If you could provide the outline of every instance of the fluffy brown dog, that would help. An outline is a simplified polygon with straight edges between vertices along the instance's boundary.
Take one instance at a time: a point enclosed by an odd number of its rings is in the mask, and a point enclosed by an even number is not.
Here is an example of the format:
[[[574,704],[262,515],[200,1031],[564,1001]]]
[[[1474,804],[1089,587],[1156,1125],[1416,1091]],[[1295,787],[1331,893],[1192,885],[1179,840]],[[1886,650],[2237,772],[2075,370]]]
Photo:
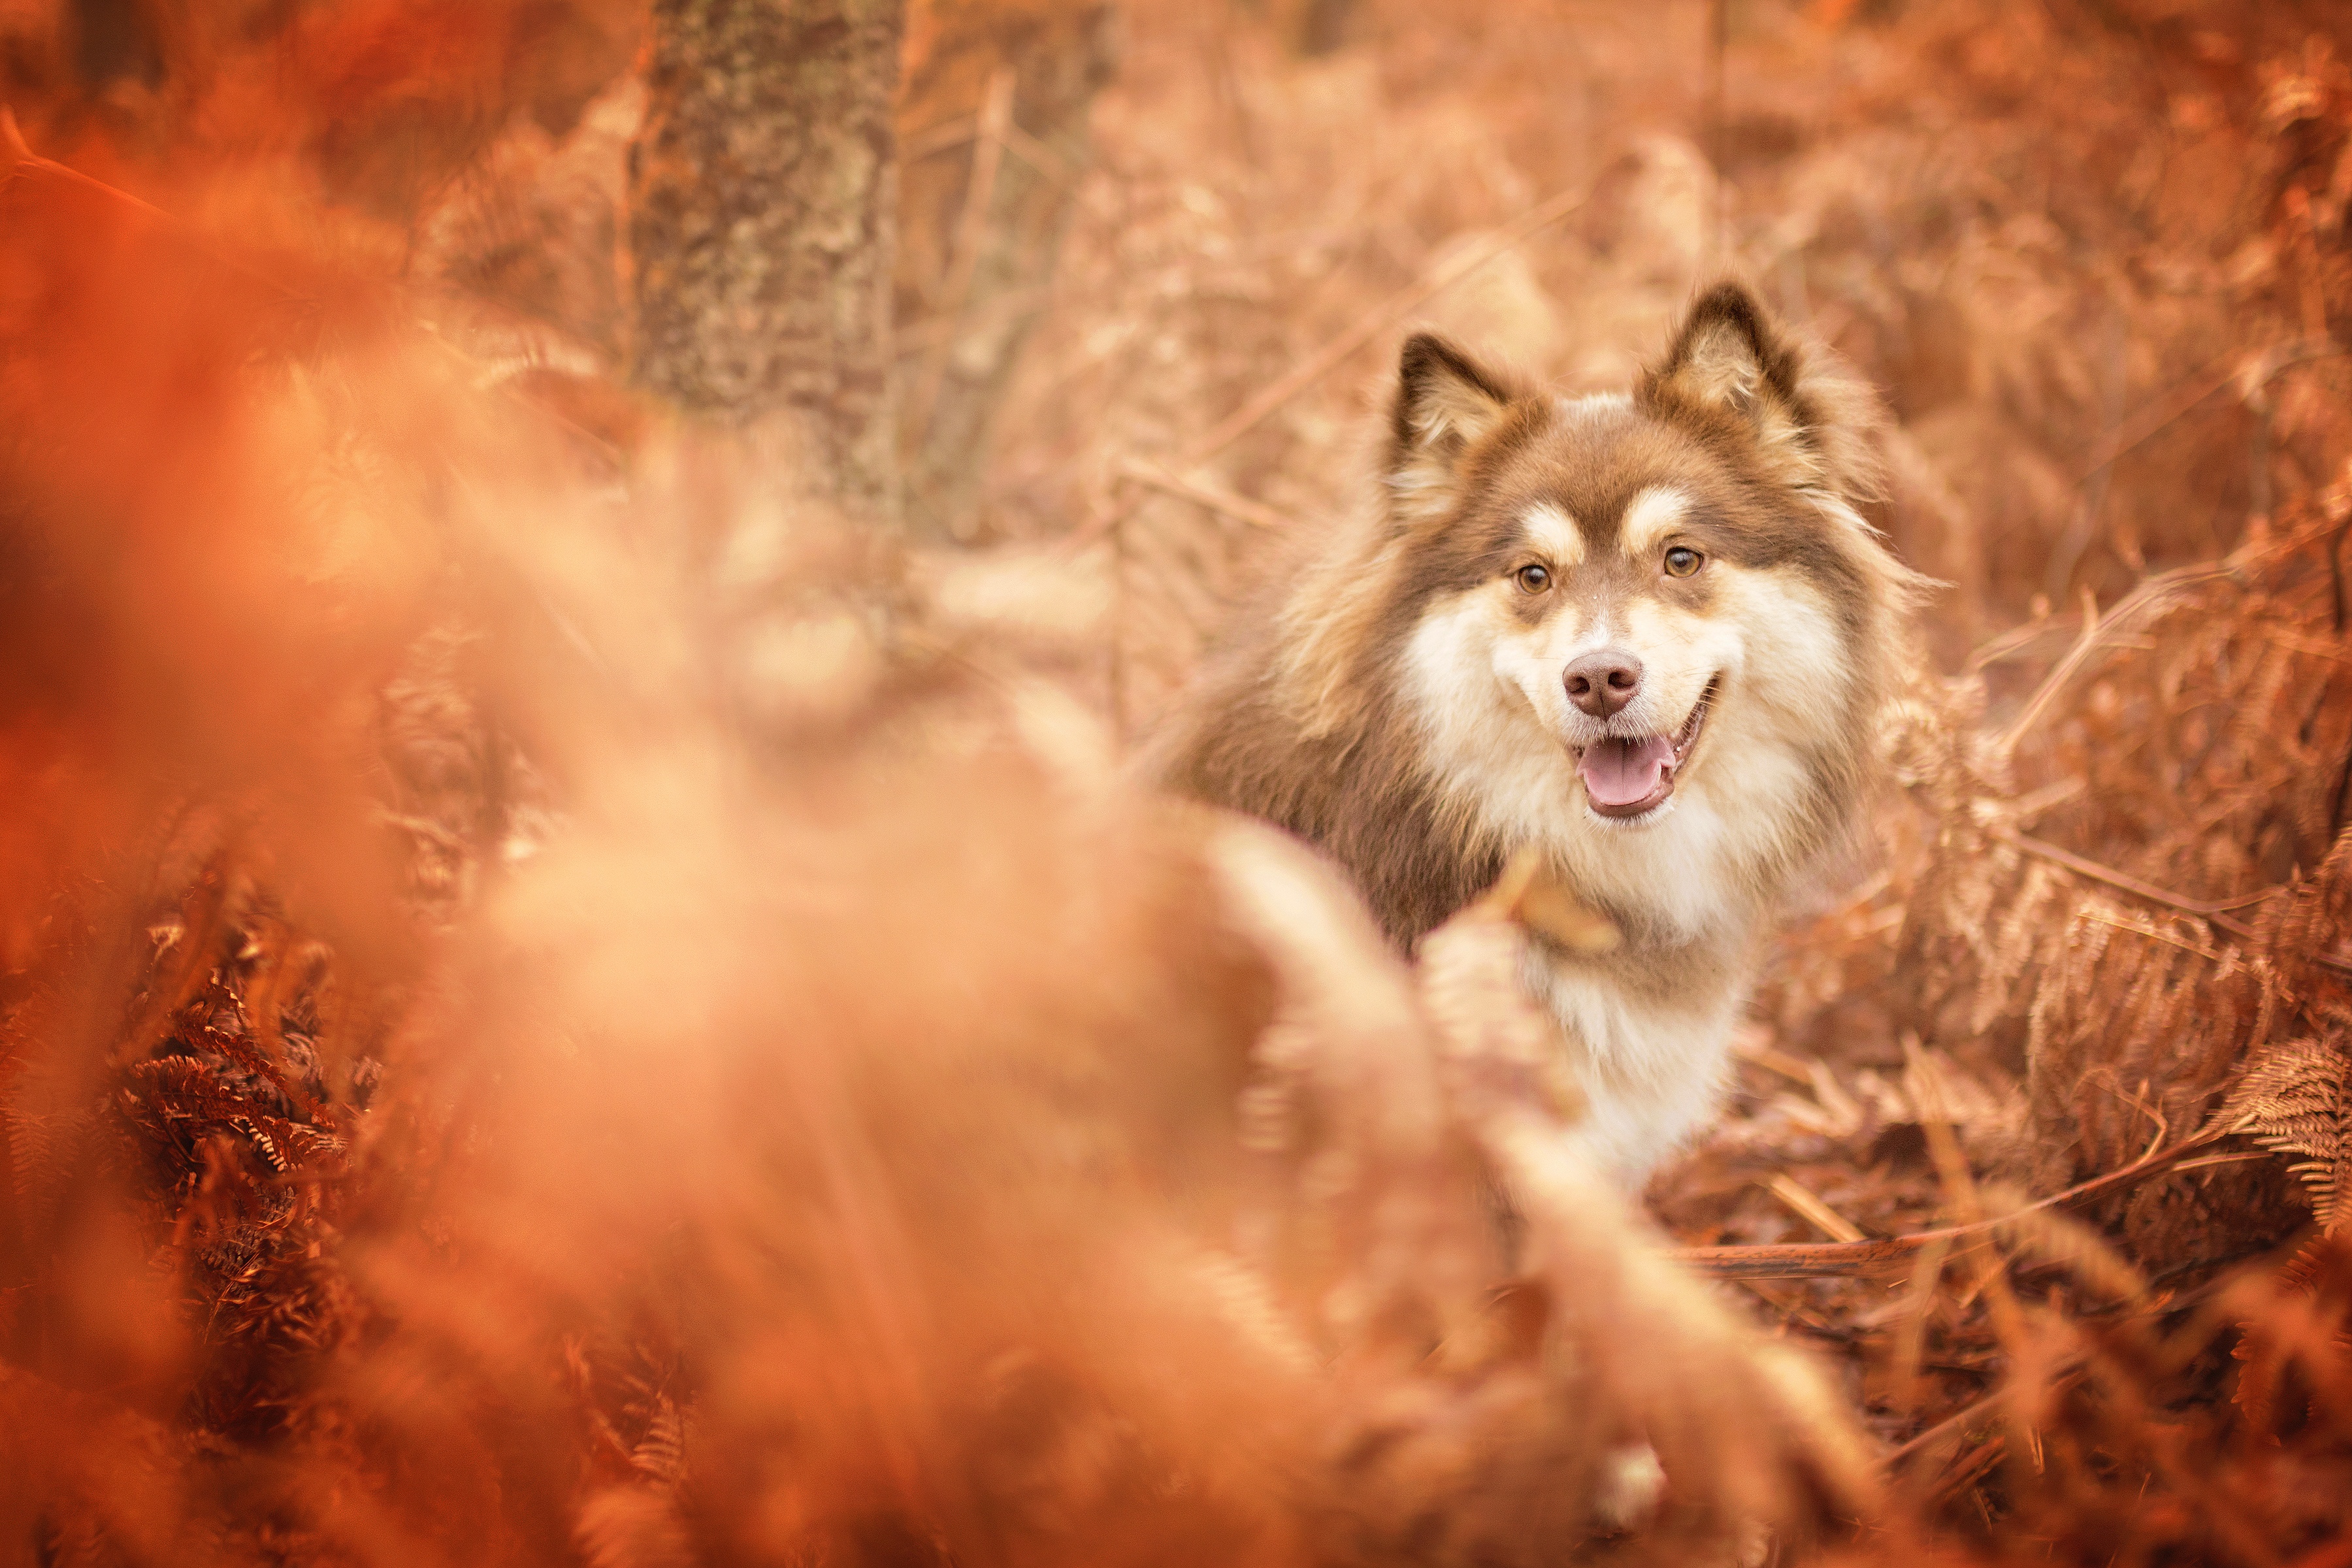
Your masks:
[[[1402,353],[1383,504],[1316,542],[1278,597],[1244,620],[1156,746],[1157,776],[1177,791],[1270,819],[1318,846],[1350,873],[1392,939],[1404,947],[1494,881],[1508,857],[1532,845],[1568,888],[1614,921],[1623,939],[1605,953],[1551,950],[1527,979],[1560,1023],[1591,1106],[1583,1136],[1591,1157],[1632,1184],[1716,1112],[1732,1031],[1752,981],[1766,925],[1798,875],[1838,842],[1867,788],[1876,719],[1905,663],[1906,614],[1916,582],[1855,509],[1877,486],[1870,437],[1880,416],[1868,392],[1807,360],[1742,288],[1724,284],[1701,297],[1632,395],[1555,397],[1489,369],[1435,336],[1413,336]]]

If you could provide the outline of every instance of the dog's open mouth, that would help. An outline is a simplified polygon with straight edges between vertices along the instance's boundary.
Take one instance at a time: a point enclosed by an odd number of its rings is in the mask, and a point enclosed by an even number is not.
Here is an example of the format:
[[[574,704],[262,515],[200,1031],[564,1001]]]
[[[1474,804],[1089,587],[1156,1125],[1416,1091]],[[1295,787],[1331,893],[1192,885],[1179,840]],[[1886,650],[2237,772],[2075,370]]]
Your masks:
[[[1664,804],[1674,791],[1675,775],[1696,744],[1718,689],[1720,676],[1711,679],[1677,732],[1635,738],[1605,737],[1584,748],[1577,765],[1592,810],[1606,817],[1620,819],[1639,817]]]

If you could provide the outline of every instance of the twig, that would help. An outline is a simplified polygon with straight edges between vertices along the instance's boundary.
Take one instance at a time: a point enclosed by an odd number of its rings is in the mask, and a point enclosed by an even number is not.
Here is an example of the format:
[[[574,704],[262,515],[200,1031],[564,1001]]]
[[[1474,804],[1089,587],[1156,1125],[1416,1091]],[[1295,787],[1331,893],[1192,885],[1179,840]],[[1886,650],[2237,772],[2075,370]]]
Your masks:
[[[2077,485],[2074,507],[2055,544],[2045,570],[2045,590],[2053,603],[2063,599],[2075,570],[2091,544],[2111,489],[2112,463],[2102,463],[2094,468]],[[2111,294],[2108,299],[2105,384],[2102,421],[2104,430],[2112,436],[2124,414],[2127,342],[2126,319],[2121,305]]]
[[[2341,520],[2325,520],[2284,536],[2248,542],[2222,560],[2183,567],[2148,578],[2123,598],[2093,626],[2086,626],[2067,656],[2049,673],[2016,720],[1993,743],[2003,755],[2011,752],[2100,646],[2114,646],[2124,624],[2153,610],[2168,608],[2178,596],[2208,582],[2242,578],[2252,566],[2303,548],[2337,527]]]
[[[1066,184],[1076,178],[1079,172],[1070,160],[1045,142],[1021,128],[1017,122],[1008,119],[1001,131],[1006,150],[1028,163],[1042,178],[1058,184]]]
[[[1192,469],[1223,449],[1417,307],[1542,229],[1570,216],[1590,198],[1590,186],[1557,194],[1423,278],[1391,294],[1195,441],[1165,467],[1177,474]],[[1108,506],[1067,536],[1062,548],[1075,551],[1094,542],[1139,509],[1139,500]]]
[[[1801,1085],[1811,1088],[1815,1081],[1811,1065],[1805,1060],[1765,1043],[1763,1038],[1745,1038],[1734,1040],[1732,1050],[1739,1058],[1774,1072]]]
[[[1958,1140],[1948,1091],[1939,1068],[1911,1034],[1901,1040],[1924,1133],[1937,1174],[1946,1206],[1962,1226],[1986,1224],[1982,1194]],[[2031,1338],[2008,1273],[2009,1262],[1997,1247],[1987,1247],[1973,1260],[1976,1279],[1968,1295],[1982,1294],[1999,1345],[2014,1359],[2024,1351]],[[2147,1152],[2154,1152],[2165,1135],[2161,1125]]]
[[[183,237],[195,238],[195,231],[183,221],[137,196],[31,151],[11,110],[0,104],[0,186],[16,175],[31,174],[57,179],[138,211],[162,223]],[[237,264],[208,255],[208,258],[231,266]],[[252,274],[257,281],[268,281]]]
[[[2177,1172],[2230,1164],[2276,1159],[2277,1155],[2266,1150],[2255,1150],[2208,1155],[2184,1162],[2176,1167]]]
[[[965,327],[974,328],[1043,310],[1050,302],[1053,291],[1049,284],[1005,291],[961,314],[938,313],[894,330],[896,353],[901,358],[914,357],[950,342]]]
[[[2137,410],[2095,444],[2075,480],[2079,485],[2158,434],[2232,382],[2236,365],[2216,363],[2179,383],[2162,396]]]
[[[1398,291],[1293,370],[1265,389],[1202,437],[1183,456],[1180,466],[1192,467],[1216,454],[1412,310],[1544,228],[1570,216],[1589,199],[1589,189],[1558,193],[1413,285]]]
[[[978,134],[979,116],[975,113],[963,113],[933,124],[900,139],[899,155],[902,162],[914,162],[956,149],[971,141]]]
[[[1700,1274],[1727,1279],[1789,1279],[1816,1277],[1866,1277],[1905,1267],[1921,1248],[1938,1239],[1956,1241],[1988,1237],[2021,1216],[2057,1206],[2077,1204],[2168,1170],[2187,1156],[2211,1146],[2227,1134],[2227,1128],[2210,1128],[2167,1149],[2152,1152],[2129,1164],[1997,1217],[1885,1239],[1834,1243],[1701,1247],[1673,1249],[1670,1256]]]
[[[281,303],[298,303],[298,297],[286,286],[216,248],[208,237],[193,224],[131,194],[32,151],[10,109],[0,104],[0,191],[5,191],[17,181],[51,182],[127,210],[208,263],[236,275],[240,281],[257,287]]]
[[[1929,1508],[1940,1507],[1964,1489],[1975,1486],[2008,1450],[2007,1434],[1995,1434],[1934,1487],[1927,1500]]]
[[[2038,618],[2007,628],[1984,639],[1969,654],[1966,668],[1972,675],[1991,665],[2016,657],[2040,640],[2067,626],[2071,617]]]
[[[1964,1432],[1994,1413],[1990,1408],[2004,1396],[2005,1390],[1995,1389],[1923,1430],[1888,1452],[1881,1462],[1886,1468],[1897,1466],[1937,1445],[1943,1438]],[[2062,1391],[2081,1379],[2084,1368],[2075,1360],[2053,1380],[2053,1391]]]
[[[2332,603],[2334,629],[2340,637],[2352,624],[2352,586],[2348,586],[2343,559],[2343,552],[2347,533],[2352,533],[2352,518],[2337,529],[2329,547],[2329,559],[2333,594]]]
[[[1000,66],[991,79],[978,120],[978,142],[942,292],[940,315],[955,324],[965,315],[987,234],[988,219],[1004,150],[1003,130],[1012,118],[1014,73],[1009,66]],[[907,426],[919,444],[928,433],[930,416],[943,384],[956,333],[951,328],[932,342],[908,400]]]
[[[1888,1357],[1892,1387],[1906,1405],[1916,1404],[1930,1306],[1951,1251],[1949,1241],[1931,1242],[1920,1249],[1911,1267],[1907,1291]]]
[[[1765,1189],[1796,1214],[1840,1242],[1861,1242],[1869,1238],[1861,1228],[1819,1196],[1786,1173],[1774,1175]]]
[[[911,163],[956,150],[975,140],[982,132],[982,117],[977,113],[965,113],[940,121],[902,138],[898,148],[901,163]],[[1079,172],[1069,158],[1013,122],[1006,123],[1001,132],[1005,149],[1027,163],[1043,177],[1064,184],[1077,177]]]
[[[2352,592],[2348,592],[2343,553],[2347,533],[2352,533],[2352,519],[2336,531],[2329,544],[2329,563],[2333,593],[2334,628],[2340,639],[2352,620]],[[2348,748],[2339,772],[2330,816],[2330,840],[2343,832],[2347,804],[2352,804],[2352,748]]]
[[[1773,1288],[1760,1280],[1747,1279],[1736,1282],[1781,1316],[1783,1330],[1791,1325],[1817,1338],[1850,1344],[1860,1336],[1853,1327],[1832,1324],[1788,1292]]]
[[[1710,163],[1710,206],[1707,224],[1707,249],[1710,265],[1718,268],[1724,265],[1727,250],[1727,182],[1724,172],[1727,154],[1725,93],[1725,60],[1727,29],[1727,0],[1707,0],[1706,59],[1704,65],[1707,154]]]
[[[1110,530],[1109,545],[1113,613],[1107,624],[1108,642],[1107,693],[1114,743],[1123,753],[1129,742],[1128,704],[1128,674],[1124,631],[1129,620],[1129,544],[1125,520],[1117,520]]]
[[[2279,628],[2273,627],[2265,635],[2269,642],[2288,651],[2327,659],[2339,663],[2352,664],[2352,651],[2346,648],[2340,637],[2333,644]]]
[[[2288,889],[2283,885],[2270,887],[2251,894],[2218,900],[2193,900],[2002,825],[1990,827],[1991,836],[2027,853],[2050,861],[2087,879],[2108,885],[2149,901],[2204,919],[2242,938],[2252,938],[2253,930],[2242,922],[2227,917],[2227,911],[2247,907]]]
[[[2157,1303],[2153,1309],[2158,1315],[2175,1315],[2222,1299],[2227,1286],[2251,1273],[2272,1268],[2276,1259],[2295,1255],[2309,1237],[2312,1227],[2306,1226],[2283,1246],[2263,1247],[2225,1261],[2231,1266],[2191,1289]],[[1889,1450],[1880,1460],[1881,1468],[1892,1469],[1935,1447],[1944,1439],[1966,1433],[1996,1414],[1994,1407],[2009,1392],[1997,1387]],[[2049,1388],[2053,1394],[2063,1393],[2081,1382],[2089,1371],[2079,1353],[2064,1355],[2053,1366]],[[2201,1345],[2207,1338],[2193,1326],[2181,1336],[2193,1344]],[[2182,1171],[2209,1163],[2203,1160],[2184,1162],[2175,1168]],[[2194,1268],[2204,1265],[2188,1264],[2181,1268]],[[2155,1284],[2170,1276],[2158,1276]]]
[[[2245,941],[2260,940],[2253,927],[2226,912],[2251,905],[2291,889],[2284,884],[2232,899],[2209,901],[2193,900],[2003,826],[1990,828],[1991,835],[2028,853],[2049,860],[2089,879],[2095,880],[2144,900],[2202,919],[2220,930]],[[2352,963],[2325,953],[2307,952],[2301,955],[2306,962],[2338,973],[2352,974]]]
[[[2145,581],[2100,618],[2088,616],[2074,646],[2037,689],[2023,710],[1994,743],[2001,755],[2009,754],[2103,643],[2110,641],[2123,626],[2150,612],[2168,607],[2177,597],[2202,583],[2232,575],[2236,568],[2227,563],[2206,563],[2168,572]]]
[[[2304,340],[2275,347],[2250,361],[2210,364],[2132,416],[2095,446],[2077,478],[2078,484],[2149,440],[2221,389],[2238,382],[2249,394],[2294,365],[2352,353],[2328,340]]]
[[[1127,458],[1118,466],[1120,474],[1139,483],[1187,499],[1211,510],[1270,531],[1296,530],[1297,521],[1280,510],[1202,479],[1178,475],[1148,459]]]
[[[2167,933],[2140,920],[2112,915],[2096,910],[2080,910],[2080,917],[2189,952],[2227,968],[2234,967],[2234,961],[2227,954],[2216,949]]]

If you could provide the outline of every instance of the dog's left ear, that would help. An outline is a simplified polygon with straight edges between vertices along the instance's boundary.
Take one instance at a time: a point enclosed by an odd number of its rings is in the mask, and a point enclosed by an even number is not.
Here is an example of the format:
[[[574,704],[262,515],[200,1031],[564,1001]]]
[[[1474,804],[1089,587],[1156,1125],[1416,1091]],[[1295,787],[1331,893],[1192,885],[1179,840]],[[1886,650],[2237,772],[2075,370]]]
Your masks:
[[[1636,397],[1653,414],[1712,429],[1750,445],[1766,468],[1783,482],[1807,489],[1827,490],[1849,500],[1875,497],[1880,491],[1871,437],[1883,419],[1875,397],[1862,384],[1819,366],[1780,331],[1767,311],[1745,288],[1726,281],[1696,300],[1675,333],[1664,362],[1644,377]]]

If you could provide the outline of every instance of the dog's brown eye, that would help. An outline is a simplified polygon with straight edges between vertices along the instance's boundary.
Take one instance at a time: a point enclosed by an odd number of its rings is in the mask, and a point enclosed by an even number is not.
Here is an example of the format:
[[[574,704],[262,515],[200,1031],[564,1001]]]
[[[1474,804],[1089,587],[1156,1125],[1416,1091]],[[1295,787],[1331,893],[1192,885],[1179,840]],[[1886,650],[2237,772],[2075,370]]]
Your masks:
[[[1681,545],[1667,550],[1664,559],[1664,568],[1668,574],[1677,577],[1687,577],[1695,574],[1703,563],[1704,557],[1696,550]]]
[[[1545,566],[1531,563],[1521,567],[1513,575],[1520,589],[1529,594],[1539,594],[1548,589],[1551,582],[1551,574]]]

